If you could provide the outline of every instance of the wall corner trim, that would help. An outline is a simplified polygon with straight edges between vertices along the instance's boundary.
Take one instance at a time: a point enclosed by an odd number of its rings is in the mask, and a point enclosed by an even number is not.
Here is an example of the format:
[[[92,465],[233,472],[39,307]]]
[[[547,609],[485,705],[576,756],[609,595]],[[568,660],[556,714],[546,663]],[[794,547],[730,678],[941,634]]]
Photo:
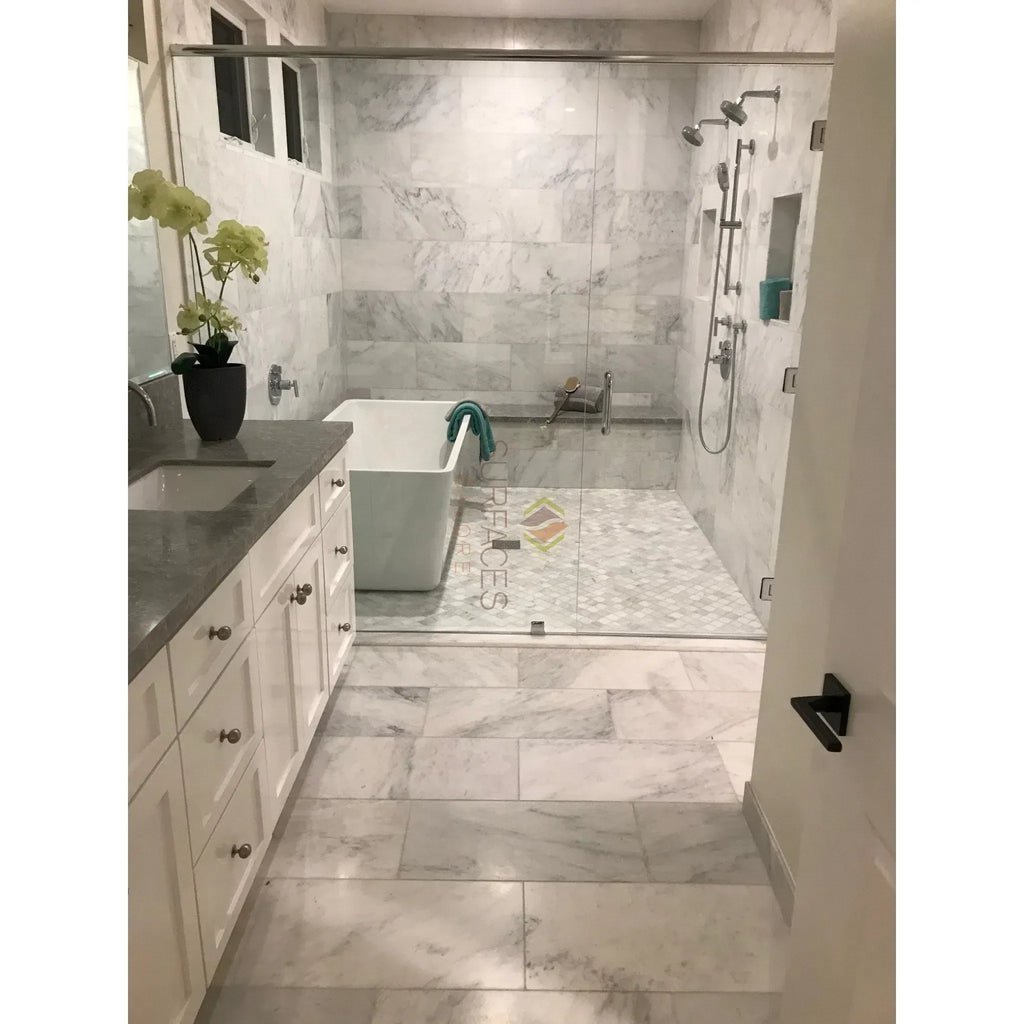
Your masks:
[[[746,781],[744,789],[743,813],[769,877],[769,881],[783,917],[787,925],[791,924],[795,892],[795,884],[793,875],[750,781]]]

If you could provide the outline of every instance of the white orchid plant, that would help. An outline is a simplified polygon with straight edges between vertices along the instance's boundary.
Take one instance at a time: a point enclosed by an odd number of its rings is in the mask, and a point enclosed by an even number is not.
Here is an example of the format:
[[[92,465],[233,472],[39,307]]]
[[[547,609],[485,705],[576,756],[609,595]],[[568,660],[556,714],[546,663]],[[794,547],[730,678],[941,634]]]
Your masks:
[[[184,353],[174,359],[170,368],[180,375],[195,366],[207,368],[227,365],[237,339],[229,337],[229,332],[236,333],[242,329],[241,321],[222,302],[225,284],[236,270],[254,283],[260,282],[260,273],[267,270],[267,242],[261,229],[255,226],[245,226],[234,220],[222,220],[213,236],[209,235],[207,223],[211,210],[209,203],[186,187],[167,181],[160,170],[146,169],[134,174],[128,190],[129,219],[144,220],[154,218],[160,226],[174,229],[182,240],[187,237],[195,257],[199,291],[191,302],[181,303],[177,316],[178,333],[188,338],[194,352]],[[216,299],[210,298],[206,290],[207,275],[220,284]],[[194,230],[207,236],[197,243]],[[204,257],[209,267],[203,272]],[[191,340],[194,335],[205,340]]]

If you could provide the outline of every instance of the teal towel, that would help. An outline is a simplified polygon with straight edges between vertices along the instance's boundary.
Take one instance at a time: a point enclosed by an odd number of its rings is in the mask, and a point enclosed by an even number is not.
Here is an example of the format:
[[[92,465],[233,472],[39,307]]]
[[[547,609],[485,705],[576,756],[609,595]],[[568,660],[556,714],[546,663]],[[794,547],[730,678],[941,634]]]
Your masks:
[[[785,278],[771,278],[760,281],[760,320],[778,319],[780,306],[779,292],[792,290],[792,280]]]
[[[479,457],[481,461],[488,461],[495,449],[495,444],[492,430],[488,418],[479,404],[470,400],[464,400],[456,405],[451,412],[447,432],[447,441],[452,442],[456,441],[462,418],[468,415],[470,419],[470,428],[474,434],[480,438]]]

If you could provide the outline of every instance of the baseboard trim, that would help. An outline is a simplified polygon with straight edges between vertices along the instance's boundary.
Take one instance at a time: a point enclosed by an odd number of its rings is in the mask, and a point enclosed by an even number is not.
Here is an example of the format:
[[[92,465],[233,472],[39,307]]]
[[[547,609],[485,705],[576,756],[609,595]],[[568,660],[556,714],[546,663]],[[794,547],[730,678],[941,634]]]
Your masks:
[[[761,806],[751,782],[747,781],[744,788],[743,805],[743,813],[769,877],[770,883],[784,919],[787,925],[791,924],[795,890],[793,875]]]

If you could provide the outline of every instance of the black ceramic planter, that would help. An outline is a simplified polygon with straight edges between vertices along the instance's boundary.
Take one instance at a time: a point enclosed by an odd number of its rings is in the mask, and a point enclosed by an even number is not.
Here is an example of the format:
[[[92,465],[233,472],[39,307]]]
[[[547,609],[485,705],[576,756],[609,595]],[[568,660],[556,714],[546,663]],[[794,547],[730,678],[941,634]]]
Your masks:
[[[187,410],[194,427],[203,441],[218,441],[235,439],[243,421],[246,403],[246,373],[244,364],[229,364],[221,367],[203,368],[195,365],[183,374],[183,384]]]

